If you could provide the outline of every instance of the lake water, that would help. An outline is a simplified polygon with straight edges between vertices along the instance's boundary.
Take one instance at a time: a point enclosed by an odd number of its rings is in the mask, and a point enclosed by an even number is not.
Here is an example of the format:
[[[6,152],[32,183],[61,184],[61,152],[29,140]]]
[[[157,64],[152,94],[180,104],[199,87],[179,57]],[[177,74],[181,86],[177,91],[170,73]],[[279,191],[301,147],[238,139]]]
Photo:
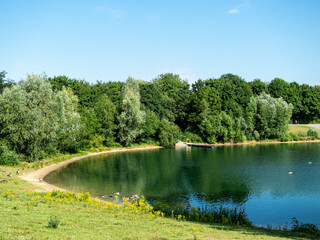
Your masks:
[[[278,144],[217,147],[213,149],[195,148],[177,149],[164,149],[118,153],[84,159],[61,168],[49,174],[44,180],[50,183],[76,192],[87,191],[95,196],[107,195],[113,192],[120,192],[122,196],[129,196],[133,194],[144,195],[148,202],[159,201],[172,204],[177,203],[199,207],[204,206],[210,207],[219,205],[245,207],[249,220],[258,225],[291,225],[293,216],[304,223],[320,224],[320,143],[301,143],[299,144]]]

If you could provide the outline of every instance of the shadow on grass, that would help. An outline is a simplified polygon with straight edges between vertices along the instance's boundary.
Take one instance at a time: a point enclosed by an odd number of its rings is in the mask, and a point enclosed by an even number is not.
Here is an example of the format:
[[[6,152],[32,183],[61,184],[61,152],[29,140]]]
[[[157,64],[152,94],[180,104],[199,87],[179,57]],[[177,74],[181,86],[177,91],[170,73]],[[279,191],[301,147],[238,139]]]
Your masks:
[[[244,235],[261,236],[280,237],[294,239],[320,239],[320,234],[318,233],[310,233],[296,232],[281,230],[274,230],[257,227],[252,226],[248,226],[226,225],[221,225],[217,223],[206,223],[207,227],[213,229],[221,230],[226,231],[231,231],[240,232]]]

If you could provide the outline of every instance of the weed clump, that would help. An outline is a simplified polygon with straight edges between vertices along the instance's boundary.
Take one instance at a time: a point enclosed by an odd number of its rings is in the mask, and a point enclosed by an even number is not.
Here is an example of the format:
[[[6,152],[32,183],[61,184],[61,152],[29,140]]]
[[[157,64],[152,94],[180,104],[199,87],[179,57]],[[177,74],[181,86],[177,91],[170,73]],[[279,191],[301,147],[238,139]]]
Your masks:
[[[50,228],[58,228],[58,227],[60,223],[60,217],[56,215],[51,215],[48,221],[48,223],[47,227]]]

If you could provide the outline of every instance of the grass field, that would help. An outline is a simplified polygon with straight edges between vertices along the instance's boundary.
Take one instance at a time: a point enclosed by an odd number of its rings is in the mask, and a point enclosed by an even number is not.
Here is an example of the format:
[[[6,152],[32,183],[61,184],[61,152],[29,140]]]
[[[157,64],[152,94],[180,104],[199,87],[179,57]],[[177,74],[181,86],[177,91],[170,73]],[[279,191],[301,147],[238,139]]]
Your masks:
[[[152,213],[147,205],[140,204],[140,206],[129,204],[122,205],[114,204],[107,204],[88,197],[86,194],[76,195],[72,193],[52,192],[46,193],[40,192],[32,185],[19,179],[16,173],[17,168],[0,166],[0,181],[4,179],[9,180],[0,184],[0,239],[163,239],[275,239],[284,239],[288,238],[297,239],[303,239],[318,238],[314,235],[307,235],[303,233],[296,233],[273,230],[259,229],[252,227],[247,227],[231,225],[211,224],[199,223],[163,217],[160,213]],[[49,219],[53,216],[57,216],[60,222],[57,228],[48,228]],[[7,177],[8,173],[12,173],[12,177]],[[2,171],[4,168],[6,172]]]
[[[320,130],[316,128],[310,127],[312,126],[299,125],[293,124],[289,124],[288,129],[288,133],[292,133],[297,134],[302,133],[306,135],[307,135],[308,130],[311,128],[316,129],[319,133],[320,136]]]

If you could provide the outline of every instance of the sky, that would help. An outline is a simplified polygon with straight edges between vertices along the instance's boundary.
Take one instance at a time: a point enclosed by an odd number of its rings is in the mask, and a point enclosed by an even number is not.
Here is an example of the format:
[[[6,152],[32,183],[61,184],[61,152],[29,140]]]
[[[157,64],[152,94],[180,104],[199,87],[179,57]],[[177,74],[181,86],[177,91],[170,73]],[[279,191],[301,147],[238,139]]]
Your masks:
[[[152,0],[119,1],[96,0],[85,1],[59,0],[0,0],[0,32],[0,71],[6,70],[8,78],[17,81],[26,78],[26,74],[40,74],[45,73],[49,76],[65,75],[71,78],[83,79],[91,83],[98,81],[124,81],[130,76],[142,80],[149,81],[161,74],[170,72],[179,74],[182,79],[186,79],[190,84],[199,79],[218,78],[223,74],[230,73],[238,75],[248,82],[258,78],[267,83],[278,76],[288,82],[305,83],[311,85],[320,85],[320,1],[316,0],[198,0]]]

